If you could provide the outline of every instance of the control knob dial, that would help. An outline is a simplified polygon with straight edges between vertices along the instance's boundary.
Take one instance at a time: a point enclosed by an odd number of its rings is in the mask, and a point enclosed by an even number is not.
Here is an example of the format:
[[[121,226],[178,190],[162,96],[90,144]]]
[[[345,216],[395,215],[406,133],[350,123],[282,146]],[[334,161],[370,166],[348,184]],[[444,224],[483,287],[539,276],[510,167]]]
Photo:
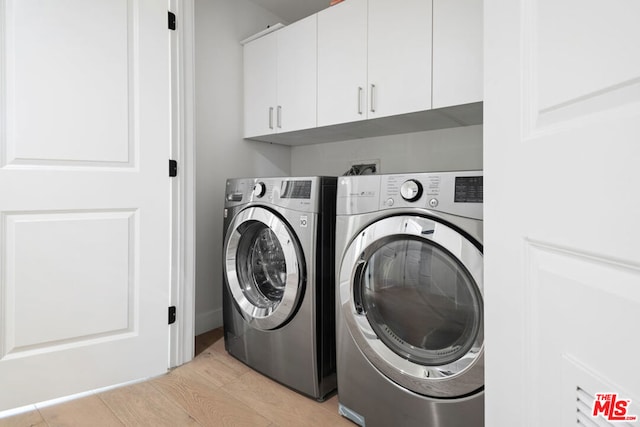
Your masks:
[[[259,198],[263,197],[266,191],[266,186],[263,182],[259,182],[257,183],[256,183],[253,189],[253,195]]]
[[[419,181],[411,179],[406,181],[401,185],[400,190],[401,197],[405,200],[411,202],[418,200],[422,196],[423,190],[422,184]]]

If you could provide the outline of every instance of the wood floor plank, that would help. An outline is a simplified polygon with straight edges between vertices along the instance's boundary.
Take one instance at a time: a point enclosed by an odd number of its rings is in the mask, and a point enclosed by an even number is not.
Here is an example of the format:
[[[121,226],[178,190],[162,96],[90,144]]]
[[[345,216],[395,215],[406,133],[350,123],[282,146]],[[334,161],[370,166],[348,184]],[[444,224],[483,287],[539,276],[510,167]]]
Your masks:
[[[223,354],[213,351],[206,350],[193,360],[193,361],[178,368],[173,371],[179,374],[191,372],[196,372],[198,377],[202,377],[210,381],[213,386],[222,386],[229,383],[250,370],[249,368],[227,354]]]
[[[332,413],[338,414],[339,406],[338,396],[339,395],[335,394],[333,396],[328,399],[324,402],[318,404],[322,407],[322,408]]]
[[[352,423],[339,415],[324,408],[317,402],[285,387],[254,371],[250,371],[225,387],[228,392],[254,409],[281,427],[315,426],[320,427],[330,426],[335,427],[341,426],[348,427],[353,427]]]
[[[200,425],[192,417],[179,406],[170,400],[149,382],[145,382],[112,390],[98,395],[125,426],[149,426],[158,427],[162,426],[171,427],[179,426],[183,427]]]
[[[206,351],[216,356],[216,358],[226,365],[227,367],[243,374],[251,370],[249,367],[228,353],[224,349],[221,351],[211,350],[211,348]]]
[[[198,355],[211,346],[211,345],[219,340],[223,340],[223,328],[217,328],[195,337],[195,355]]]
[[[222,337],[223,338],[216,340],[218,341],[213,342],[208,349],[214,351],[224,354],[227,354],[224,343],[224,338]]]
[[[272,422],[268,419],[262,416],[248,405],[230,395],[222,388],[213,386],[209,381],[200,377],[196,370],[176,370],[170,374],[154,380],[152,384],[166,395],[168,399],[177,403],[203,426],[227,426],[266,427]]]
[[[83,398],[48,407],[39,408],[41,415],[50,427],[67,427],[84,426],[107,427],[122,427],[123,423],[118,419],[98,396],[94,395]]]
[[[41,415],[37,410],[33,410],[28,412],[1,419],[0,420],[0,427],[48,427],[45,421]]]

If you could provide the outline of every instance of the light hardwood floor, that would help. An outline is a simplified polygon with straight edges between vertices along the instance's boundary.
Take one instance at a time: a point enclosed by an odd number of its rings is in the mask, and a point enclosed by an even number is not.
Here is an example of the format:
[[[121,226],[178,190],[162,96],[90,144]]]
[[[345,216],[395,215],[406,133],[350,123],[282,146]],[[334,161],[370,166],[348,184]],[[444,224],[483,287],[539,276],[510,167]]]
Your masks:
[[[0,427],[13,427],[36,426],[40,427],[87,426],[96,427],[107,426],[166,426],[171,427],[194,426],[238,426],[255,427],[316,426],[320,427],[335,426],[354,427],[355,425],[338,414],[338,404],[336,395],[321,403],[301,395],[253,371],[226,353],[220,328],[196,338],[196,358],[191,362],[175,369],[166,375],[152,380],[36,410],[0,420]]]

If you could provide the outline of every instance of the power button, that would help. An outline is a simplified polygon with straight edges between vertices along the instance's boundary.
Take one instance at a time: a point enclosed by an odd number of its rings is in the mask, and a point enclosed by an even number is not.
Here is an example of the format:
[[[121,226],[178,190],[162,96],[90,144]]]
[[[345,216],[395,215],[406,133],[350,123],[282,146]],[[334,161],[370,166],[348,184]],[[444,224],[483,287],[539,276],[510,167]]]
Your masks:
[[[435,198],[431,198],[428,203],[431,208],[434,208],[438,206],[438,200]]]

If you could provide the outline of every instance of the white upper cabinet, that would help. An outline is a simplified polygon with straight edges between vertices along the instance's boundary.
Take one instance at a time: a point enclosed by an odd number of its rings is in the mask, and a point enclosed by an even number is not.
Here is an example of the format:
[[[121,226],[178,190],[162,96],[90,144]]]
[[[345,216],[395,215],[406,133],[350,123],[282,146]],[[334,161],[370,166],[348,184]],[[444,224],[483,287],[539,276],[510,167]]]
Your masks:
[[[316,127],[317,87],[317,16],[313,15],[272,33],[250,42],[244,46],[244,62],[245,84],[244,102],[245,118],[245,137],[251,137],[311,128]]]
[[[431,109],[431,62],[432,40],[432,0],[368,0],[368,107],[369,119]]]
[[[271,33],[244,45],[244,127],[245,137],[269,134],[275,132],[275,109],[277,105],[277,33]]]
[[[433,0],[433,108],[438,108],[483,101],[483,0]]]
[[[349,0],[318,13],[318,126],[323,126],[427,110],[431,108],[431,94],[432,4],[430,0],[397,0],[392,2],[383,0]]]
[[[367,0],[348,0],[324,10],[318,13],[318,126],[334,125],[340,123],[353,122],[367,118]]]
[[[245,45],[245,137],[263,141],[297,145],[429,130],[482,123],[483,72],[483,0],[347,0]]]
[[[285,132],[316,127],[317,97],[317,15],[313,15],[277,31],[278,39],[278,74],[277,81],[278,103],[276,110],[277,124],[276,122],[277,132]]]

